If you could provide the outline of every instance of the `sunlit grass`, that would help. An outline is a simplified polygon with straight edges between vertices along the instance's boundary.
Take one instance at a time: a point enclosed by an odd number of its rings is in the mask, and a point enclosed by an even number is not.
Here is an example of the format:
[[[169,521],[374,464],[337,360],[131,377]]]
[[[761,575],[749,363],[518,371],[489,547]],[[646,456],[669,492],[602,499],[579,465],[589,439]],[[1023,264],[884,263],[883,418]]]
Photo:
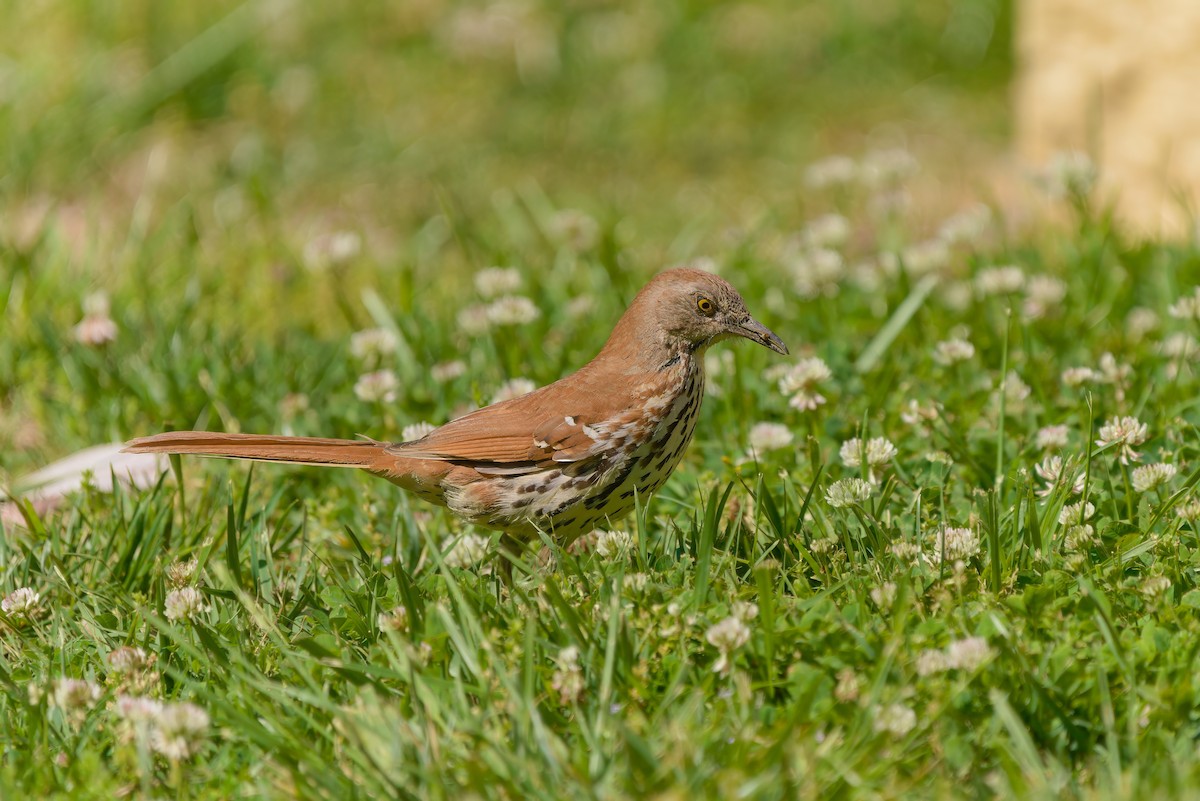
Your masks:
[[[32,30],[20,82],[2,84],[26,113],[0,117],[6,151],[0,267],[0,467],[7,483],[75,450],[175,427],[400,440],[419,423],[439,424],[526,381],[547,384],[590,359],[637,288],[659,268],[683,261],[721,271],[793,350],[791,359],[730,342],[708,354],[710,394],[693,445],[669,484],[623,525],[568,550],[534,542],[510,586],[499,580],[482,533],[366,474],[182,459],[144,486],[36,496],[6,507],[0,549],[0,797],[750,797],[1183,797],[1197,780],[1194,644],[1197,633],[1197,307],[1200,255],[1194,245],[1130,241],[1112,226],[1080,166],[1014,211],[948,174],[1002,131],[1008,9],[985,32],[947,6],[771,6],[523,7],[507,28],[481,10],[430,3],[342,12],[272,4],[119,13],[82,3],[17,9]],[[48,57],[67,43],[89,56],[69,71]]]

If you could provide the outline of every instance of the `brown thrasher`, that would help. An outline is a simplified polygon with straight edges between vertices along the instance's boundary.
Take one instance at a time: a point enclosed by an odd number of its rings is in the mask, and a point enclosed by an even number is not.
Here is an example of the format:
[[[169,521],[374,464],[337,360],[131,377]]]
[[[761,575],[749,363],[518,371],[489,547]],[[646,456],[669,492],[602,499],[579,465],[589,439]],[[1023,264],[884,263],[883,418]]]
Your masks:
[[[714,275],[687,268],[662,272],[640,291],[597,356],[579,371],[528,394],[474,411],[410,442],[392,443],[304,437],[186,432],[170,432],[131,441],[125,450],[138,453],[174,453],[364,469],[478,524],[526,541],[542,530],[564,545],[603,523],[615,522],[661,487],[676,466],[694,431],[703,394],[705,350],[715,342],[739,335],[785,355],[789,352],[781,339],[750,315],[741,296],[728,282]]]

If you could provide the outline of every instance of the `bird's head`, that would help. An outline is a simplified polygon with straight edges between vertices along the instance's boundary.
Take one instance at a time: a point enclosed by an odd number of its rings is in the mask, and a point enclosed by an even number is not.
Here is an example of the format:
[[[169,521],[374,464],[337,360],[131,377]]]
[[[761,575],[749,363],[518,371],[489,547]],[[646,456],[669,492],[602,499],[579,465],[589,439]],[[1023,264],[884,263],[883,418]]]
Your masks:
[[[780,338],[750,314],[742,297],[733,286],[719,276],[692,269],[674,269],[660,274],[641,293],[653,299],[653,312],[658,327],[667,340],[694,353],[702,352],[711,344],[733,337],[743,337],[786,356],[789,351]]]

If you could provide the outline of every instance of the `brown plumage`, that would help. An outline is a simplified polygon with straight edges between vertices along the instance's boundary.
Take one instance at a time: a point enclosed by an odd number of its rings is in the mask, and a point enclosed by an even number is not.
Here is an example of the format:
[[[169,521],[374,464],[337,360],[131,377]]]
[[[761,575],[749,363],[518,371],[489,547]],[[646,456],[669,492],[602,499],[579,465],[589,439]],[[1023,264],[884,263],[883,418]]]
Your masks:
[[[365,469],[469,520],[525,540],[540,530],[565,543],[597,527],[613,524],[660,487],[678,463],[694,431],[703,394],[703,354],[711,344],[735,336],[748,338],[784,355],[788,352],[779,338],[751,316],[738,292],[722,278],[696,270],[674,269],[656,276],[636,297],[597,356],[577,372],[523,396],[489,406],[449,422],[419,440],[400,443],[199,432],[171,432],[134,440],[125,449],[132,452],[188,454]]]

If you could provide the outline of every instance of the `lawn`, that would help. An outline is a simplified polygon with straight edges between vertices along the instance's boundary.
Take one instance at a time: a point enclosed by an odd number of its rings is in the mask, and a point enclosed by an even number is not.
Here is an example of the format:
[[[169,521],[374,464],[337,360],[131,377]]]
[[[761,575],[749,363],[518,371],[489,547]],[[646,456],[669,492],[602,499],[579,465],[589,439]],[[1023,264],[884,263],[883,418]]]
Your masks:
[[[438,0],[347,8],[284,1],[179,4],[7,3],[0,41],[0,308],[0,485],[19,490],[24,475],[81,450],[175,427],[401,440],[511,392],[554,381],[592,358],[635,291],[660,268],[685,263],[722,273],[792,349],[787,359],[746,343],[722,343],[707,354],[709,387],[695,441],[666,487],[620,526],[565,548],[535,543],[510,584],[495,571],[494,537],[362,473],[183,458],[115,489],[103,461],[82,491],[9,502],[0,542],[0,798],[1074,798],[1200,797],[1198,389],[1200,245],[1130,239],[1111,221],[1087,160],[1070,156],[1026,173],[1006,156],[1012,15],[1007,3],[451,3]]]

